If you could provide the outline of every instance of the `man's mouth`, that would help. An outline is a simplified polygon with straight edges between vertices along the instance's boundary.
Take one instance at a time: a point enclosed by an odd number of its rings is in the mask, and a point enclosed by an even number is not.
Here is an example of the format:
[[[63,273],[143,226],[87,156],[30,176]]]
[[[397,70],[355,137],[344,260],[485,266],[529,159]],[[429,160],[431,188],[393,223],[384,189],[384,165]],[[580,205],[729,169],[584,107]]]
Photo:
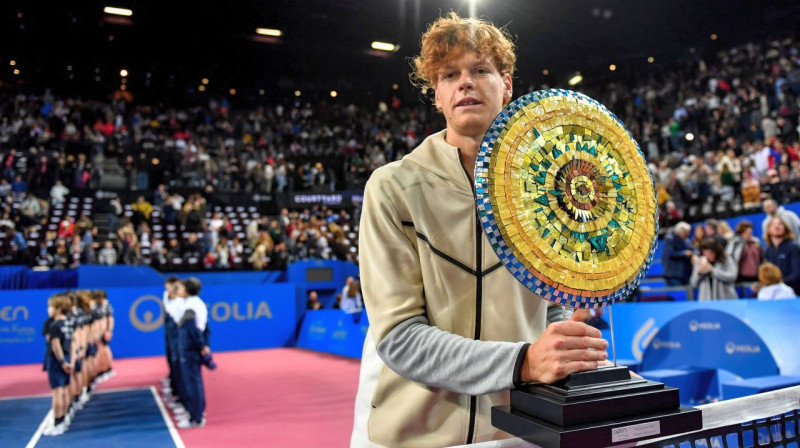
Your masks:
[[[482,104],[481,102],[473,98],[467,98],[460,100],[456,105],[457,107],[468,106],[470,106]]]

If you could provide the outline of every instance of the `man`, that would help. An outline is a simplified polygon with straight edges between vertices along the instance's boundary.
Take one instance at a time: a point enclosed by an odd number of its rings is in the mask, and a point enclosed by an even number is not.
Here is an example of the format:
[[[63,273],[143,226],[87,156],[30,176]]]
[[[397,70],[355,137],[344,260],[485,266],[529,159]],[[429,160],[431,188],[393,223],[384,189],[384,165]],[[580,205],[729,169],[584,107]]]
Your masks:
[[[477,153],[485,132],[512,95],[512,78],[516,57],[507,34],[485,21],[461,18],[454,13],[435,21],[423,36],[421,54],[415,60],[415,78],[421,86],[434,89],[436,106],[446,118],[447,130],[431,135],[407,157],[375,170],[366,188],[360,227],[361,278],[364,300],[371,326],[365,340],[351,446],[441,447],[510,437],[490,424],[490,407],[510,402],[507,390],[520,383],[532,381],[553,382],[573,372],[593,369],[607,357],[600,331],[585,324],[588,312],[576,312],[568,322],[558,322],[547,327],[548,303],[522,286],[499,262],[480,226],[473,194],[472,179]],[[561,308],[552,308],[556,316],[562,316]]]
[[[179,415],[178,428],[187,429],[205,426],[206,420],[204,416],[206,403],[201,368],[203,364],[203,357],[210,354],[206,330],[208,311],[206,305],[198,295],[202,287],[200,280],[194,277],[190,277],[183,282],[186,299],[183,305],[183,314],[178,324],[178,345],[180,369],[182,376],[182,386],[185,393],[184,406],[187,412],[182,419]]]
[[[177,351],[178,333],[177,321],[179,321],[183,314],[180,309],[184,300],[178,296],[178,285],[180,281],[177,277],[171,276],[166,278],[164,285],[163,299],[162,300],[165,312],[164,326],[165,340],[165,352],[168,364],[169,373],[167,378],[162,379],[163,388],[162,389],[166,399],[171,402],[181,402],[182,392],[180,381],[179,359]]]
[[[772,199],[763,200],[763,209],[766,214],[766,216],[762,222],[762,239],[766,239],[768,225],[771,218],[777,214],[783,219],[790,228],[792,232],[796,235],[798,242],[800,242],[800,217],[792,211],[786,209],[782,206],[778,206],[776,201]]]
[[[692,259],[695,254],[694,248],[688,238],[691,231],[691,225],[685,222],[681,221],[667,234],[664,240],[664,249],[662,253],[662,261],[665,279],[667,286],[684,286],[688,284],[692,273]]]

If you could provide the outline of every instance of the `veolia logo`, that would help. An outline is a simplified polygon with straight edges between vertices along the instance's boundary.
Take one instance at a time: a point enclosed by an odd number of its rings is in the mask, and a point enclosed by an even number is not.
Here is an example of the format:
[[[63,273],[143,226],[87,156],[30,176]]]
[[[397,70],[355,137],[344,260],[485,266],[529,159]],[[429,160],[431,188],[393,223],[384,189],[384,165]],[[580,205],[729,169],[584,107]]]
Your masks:
[[[681,341],[673,341],[663,340],[656,338],[652,341],[652,345],[654,349],[658,350],[662,348],[667,349],[681,349]]]
[[[131,306],[129,313],[129,317],[132,325],[137,329],[143,332],[151,332],[160,328],[164,321],[164,314],[161,299],[152,295],[147,295],[138,298]],[[155,307],[148,305],[147,308],[152,308],[144,310],[140,314],[139,307],[146,302],[155,302],[158,313],[157,317],[151,309]]]
[[[732,355],[736,353],[751,354],[756,354],[761,353],[761,346],[759,345],[737,344],[731,341],[725,344],[725,350],[728,355]]]
[[[29,319],[29,313],[28,309],[24,306],[21,305],[16,307],[12,306],[6,306],[0,309],[0,320],[7,321],[7,322],[16,321],[19,317],[20,313],[25,321]]]
[[[212,305],[210,311],[212,317],[215,321],[224,322],[231,319],[239,321],[250,320],[256,320],[262,317],[272,319],[272,313],[266,301],[261,301],[255,307],[253,302],[248,302],[242,306],[238,303],[217,302]]]
[[[690,331],[695,332],[699,330],[704,330],[708,331],[715,330],[720,330],[722,325],[718,322],[699,322],[695,320],[691,320],[689,323],[689,327]]]

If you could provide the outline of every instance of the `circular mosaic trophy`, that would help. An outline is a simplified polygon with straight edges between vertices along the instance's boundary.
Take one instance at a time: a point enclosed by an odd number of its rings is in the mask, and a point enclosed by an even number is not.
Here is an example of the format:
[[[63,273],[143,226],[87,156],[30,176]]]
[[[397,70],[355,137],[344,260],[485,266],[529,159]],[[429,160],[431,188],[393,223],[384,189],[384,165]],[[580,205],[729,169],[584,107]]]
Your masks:
[[[482,143],[475,169],[476,201],[484,229],[499,258],[517,279],[536,294],[547,300],[573,308],[595,308],[611,304],[628,296],[646,274],[655,252],[658,214],[654,184],[640,148],[622,122],[604,106],[583,94],[566,90],[547,90],[530,93],[509,104],[493,122]]]
[[[626,298],[647,273],[655,251],[657,230],[657,208],[654,184],[639,147],[620,120],[599,103],[579,93],[563,90],[534,91],[509,104],[496,118],[483,140],[475,170],[476,200],[483,227],[498,257],[518,280],[540,297],[571,308],[598,308]],[[492,408],[493,426],[542,446],[606,447],[624,441],[682,433],[702,428],[701,410],[680,406],[678,390],[653,381],[632,377],[626,367],[614,365],[573,373],[553,384],[536,383],[524,384],[510,391],[510,404]],[[634,434],[630,440],[617,438],[622,434]],[[613,352],[613,320],[611,330]]]

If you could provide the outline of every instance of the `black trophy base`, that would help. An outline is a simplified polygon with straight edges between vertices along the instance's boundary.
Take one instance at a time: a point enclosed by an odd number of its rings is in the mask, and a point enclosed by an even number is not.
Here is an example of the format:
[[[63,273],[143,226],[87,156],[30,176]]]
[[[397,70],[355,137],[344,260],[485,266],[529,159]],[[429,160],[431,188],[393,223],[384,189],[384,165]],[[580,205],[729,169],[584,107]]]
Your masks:
[[[492,425],[516,436],[546,447],[603,447],[615,444],[670,435],[702,429],[702,416],[700,410],[680,406],[678,389],[668,387],[661,383],[631,377],[627,368],[609,366],[592,371],[573,374],[553,385],[537,383],[525,385],[511,392],[510,406],[492,408]]]
[[[637,417],[610,420],[588,424],[563,427],[538,419],[523,412],[513,410],[507,405],[492,408],[492,425],[517,437],[545,448],[578,448],[603,447],[695,431],[702,428],[702,414],[700,410],[683,406],[678,409]]]

